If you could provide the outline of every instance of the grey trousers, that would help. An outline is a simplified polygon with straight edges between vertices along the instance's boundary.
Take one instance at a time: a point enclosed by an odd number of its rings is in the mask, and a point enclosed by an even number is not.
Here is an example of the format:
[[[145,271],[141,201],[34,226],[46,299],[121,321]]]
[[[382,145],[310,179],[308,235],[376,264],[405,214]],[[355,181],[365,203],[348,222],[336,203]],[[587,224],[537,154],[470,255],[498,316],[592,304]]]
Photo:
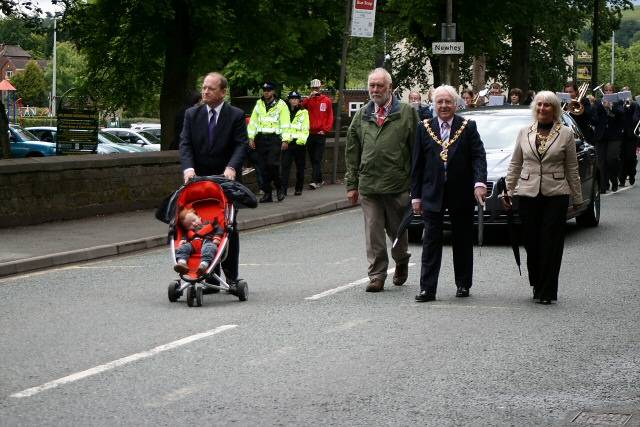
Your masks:
[[[389,262],[387,251],[386,236],[393,242],[404,215],[408,211],[410,197],[408,193],[401,193],[397,194],[385,194],[361,196],[361,205],[363,213],[365,226],[366,246],[367,259],[369,264],[368,275],[370,279],[386,279]],[[396,264],[407,264],[411,255],[408,252],[408,238],[406,230],[395,248],[391,249],[391,254]]]

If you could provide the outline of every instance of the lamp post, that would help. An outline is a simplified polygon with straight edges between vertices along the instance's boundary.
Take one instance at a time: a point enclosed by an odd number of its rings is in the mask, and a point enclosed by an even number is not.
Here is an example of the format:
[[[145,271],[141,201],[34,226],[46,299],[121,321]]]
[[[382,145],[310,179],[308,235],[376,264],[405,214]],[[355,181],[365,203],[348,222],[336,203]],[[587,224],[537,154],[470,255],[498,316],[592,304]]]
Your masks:
[[[57,79],[56,72],[56,44],[57,39],[56,28],[56,24],[57,20],[54,16],[53,37],[53,43],[52,66],[52,97],[51,114],[54,118],[56,115],[56,77]]]

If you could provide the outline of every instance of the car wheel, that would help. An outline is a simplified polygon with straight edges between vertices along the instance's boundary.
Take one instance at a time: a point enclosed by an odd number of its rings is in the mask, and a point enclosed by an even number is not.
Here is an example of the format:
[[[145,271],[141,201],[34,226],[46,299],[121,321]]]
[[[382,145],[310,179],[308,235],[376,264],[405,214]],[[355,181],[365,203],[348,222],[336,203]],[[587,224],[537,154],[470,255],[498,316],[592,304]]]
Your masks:
[[[600,217],[600,185],[598,179],[593,179],[592,195],[591,200],[586,211],[576,217],[576,221],[578,225],[585,227],[594,227],[598,226]]]
[[[409,242],[414,243],[420,243],[422,240],[423,233],[424,227],[422,226],[416,226],[414,227],[409,227],[408,230],[408,238]]]

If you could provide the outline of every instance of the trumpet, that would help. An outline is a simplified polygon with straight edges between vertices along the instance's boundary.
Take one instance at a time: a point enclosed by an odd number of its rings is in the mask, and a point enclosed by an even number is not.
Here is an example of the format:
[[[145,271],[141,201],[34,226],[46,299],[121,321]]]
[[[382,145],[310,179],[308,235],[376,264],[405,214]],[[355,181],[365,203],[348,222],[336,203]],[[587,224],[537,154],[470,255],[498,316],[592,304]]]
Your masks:
[[[577,99],[573,99],[566,104],[566,108],[568,112],[574,115],[582,115],[584,112],[584,107],[581,102],[584,97],[585,96],[589,86],[587,83],[584,83],[579,87]]]

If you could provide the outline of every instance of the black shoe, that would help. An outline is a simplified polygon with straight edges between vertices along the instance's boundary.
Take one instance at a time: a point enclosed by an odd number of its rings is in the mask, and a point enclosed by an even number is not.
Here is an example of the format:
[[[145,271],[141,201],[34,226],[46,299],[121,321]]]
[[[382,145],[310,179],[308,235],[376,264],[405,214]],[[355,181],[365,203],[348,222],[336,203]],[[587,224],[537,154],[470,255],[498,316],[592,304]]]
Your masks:
[[[265,193],[263,197],[258,201],[261,203],[271,203],[273,202],[272,193]]]
[[[283,201],[286,197],[286,191],[282,189],[281,189],[277,191],[277,199],[279,202]]]
[[[296,196],[300,196],[302,194],[302,190],[296,190],[294,194]]]
[[[634,185],[635,183],[635,176],[630,176],[629,179],[629,183],[630,185]]]
[[[417,295],[415,296],[415,300],[418,302],[424,302],[435,301],[436,299],[435,295],[431,294],[428,294],[427,291],[422,291]]]
[[[539,304],[546,305],[550,305],[552,303],[550,299],[540,299],[540,300],[536,302]]]
[[[613,192],[617,192],[618,190],[618,184],[616,183],[617,184],[613,184],[611,188],[612,193]]]
[[[469,294],[469,289],[464,287],[457,287],[456,296],[457,297],[467,297],[471,294]]]
[[[625,187],[625,185],[626,177],[620,177],[619,180],[619,187]]]

